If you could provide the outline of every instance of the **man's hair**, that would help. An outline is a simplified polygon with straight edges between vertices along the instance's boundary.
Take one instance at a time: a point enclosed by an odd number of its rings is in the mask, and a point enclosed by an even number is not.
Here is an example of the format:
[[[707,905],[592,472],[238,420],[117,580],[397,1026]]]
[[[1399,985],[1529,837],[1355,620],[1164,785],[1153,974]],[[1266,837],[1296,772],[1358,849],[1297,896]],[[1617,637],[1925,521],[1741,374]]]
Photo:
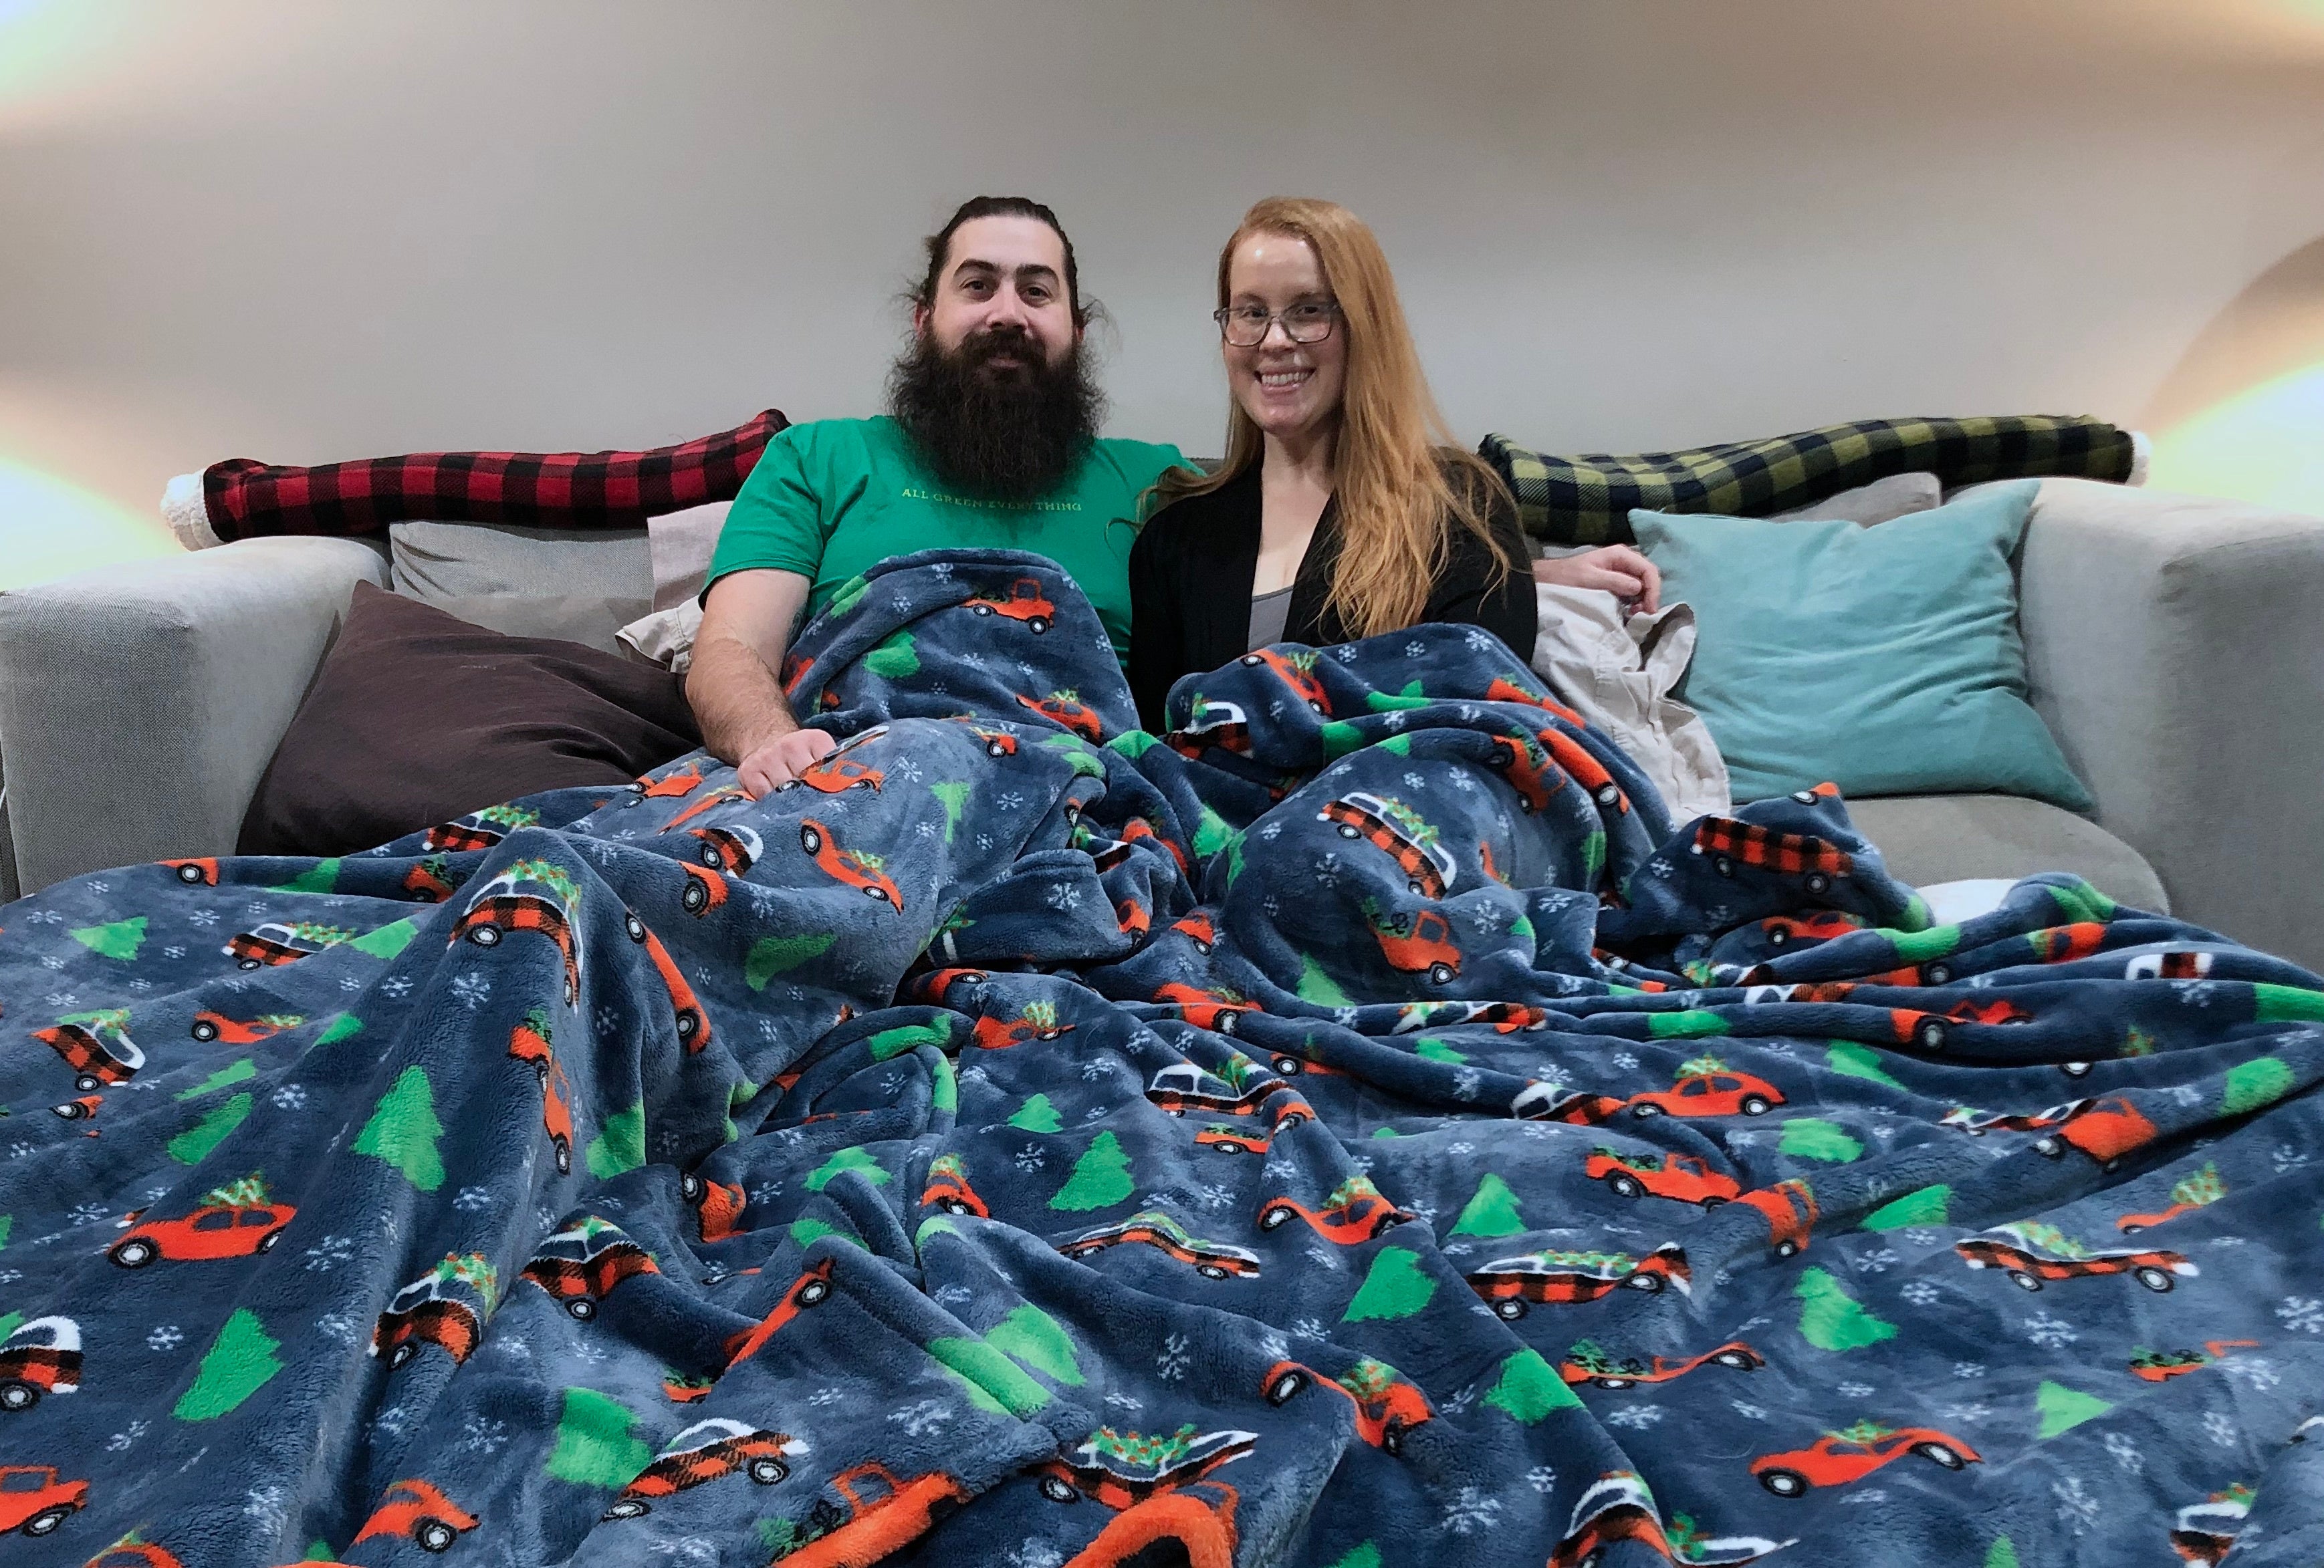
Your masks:
[[[1058,237],[1065,255],[1064,280],[1075,328],[1086,328],[1093,312],[1084,308],[1078,289],[1077,267],[1073,243],[1050,207],[1026,197],[980,196],[961,204],[940,231],[926,240],[927,261],[925,276],[912,294],[913,304],[926,310],[934,307],[940,279],[948,261],[951,242],[959,226],[973,219],[994,216],[1009,216],[1030,219],[1047,225]]]

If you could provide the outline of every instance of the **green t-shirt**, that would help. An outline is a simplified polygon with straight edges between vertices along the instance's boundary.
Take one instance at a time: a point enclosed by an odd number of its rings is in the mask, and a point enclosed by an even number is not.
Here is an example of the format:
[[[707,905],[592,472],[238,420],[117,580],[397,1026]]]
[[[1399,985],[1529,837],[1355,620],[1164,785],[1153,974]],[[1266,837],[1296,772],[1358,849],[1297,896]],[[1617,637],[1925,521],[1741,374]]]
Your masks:
[[[893,418],[825,420],[788,426],[770,442],[733,503],[715,549],[705,588],[736,570],[772,567],[810,577],[809,614],[818,611],[837,588],[887,557],[941,546],[1010,548],[1038,553],[1059,563],[1093,605],[1120,657],[1126,656],[1131,628],[1127,565],[1141,517],[1140,497],[1167,469],[1186,463],[1176,446],[1116,439],[1101,440],[1059,490],[1042,500],[1015,505],[951,494],[930,474]]]

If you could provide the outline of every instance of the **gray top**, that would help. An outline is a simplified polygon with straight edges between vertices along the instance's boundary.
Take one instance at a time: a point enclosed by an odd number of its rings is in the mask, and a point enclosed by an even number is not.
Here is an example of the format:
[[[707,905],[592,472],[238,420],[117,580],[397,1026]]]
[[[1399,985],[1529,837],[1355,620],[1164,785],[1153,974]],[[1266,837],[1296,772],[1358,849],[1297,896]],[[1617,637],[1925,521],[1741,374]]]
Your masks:
[[[1280,640],[1286,627],[1294,588],[1286,587],[1267,594],[1256,596],[1251,600],[1248,647],[1254,651]]]

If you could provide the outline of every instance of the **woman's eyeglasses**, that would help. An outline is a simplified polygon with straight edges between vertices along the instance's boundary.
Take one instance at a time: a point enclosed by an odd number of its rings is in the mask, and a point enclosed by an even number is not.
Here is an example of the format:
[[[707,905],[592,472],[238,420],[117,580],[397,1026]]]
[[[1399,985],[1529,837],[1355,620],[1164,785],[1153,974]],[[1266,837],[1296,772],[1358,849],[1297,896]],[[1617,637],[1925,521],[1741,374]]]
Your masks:
[[[1226,343],[1233,347],[1256,347],[1265,341],[1273,323],[1280,321],[1291,343],[1308,345],[1327,339],[1341,308],[1333,302],[1302,301],[1276,313],[1256,305],[1231,306],[1213,313]]]

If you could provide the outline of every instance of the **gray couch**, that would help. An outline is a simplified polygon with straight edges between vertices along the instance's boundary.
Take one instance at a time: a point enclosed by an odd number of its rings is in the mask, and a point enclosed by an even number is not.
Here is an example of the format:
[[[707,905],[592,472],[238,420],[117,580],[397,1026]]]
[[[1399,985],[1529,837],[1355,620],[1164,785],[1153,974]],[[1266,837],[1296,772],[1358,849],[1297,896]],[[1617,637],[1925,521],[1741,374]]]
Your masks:
[[[2324,966],[2324,519],[2212,500],[2068,480],[2044,481],[2022,547],[2021,601],[2033,700],[2098,802],[2090,821],[2033,801],[1997,796],[1913,797],[1852,802],[1857,819],[1903,878],[1919,884],[2070,869],[2129,905],[2168,912],[2310,966]],[[559,615],[594,613],[576,633],[604,646],[606,618],[653,597],[642,534],[573,555],[507,542],[509,530],[475,530],[487,553],[501,551],[499,617],[470,584],[414,570],[425,541],[407,536],[396,559],[365,542],[262,539],[0,594],[1,895],[118,863],[230,851],[254,784],[309,685],[359,580],[417,593],[506,630],[555,631]],[[434,531],[433,560],[459,555],[446,525],[416,525]]]

